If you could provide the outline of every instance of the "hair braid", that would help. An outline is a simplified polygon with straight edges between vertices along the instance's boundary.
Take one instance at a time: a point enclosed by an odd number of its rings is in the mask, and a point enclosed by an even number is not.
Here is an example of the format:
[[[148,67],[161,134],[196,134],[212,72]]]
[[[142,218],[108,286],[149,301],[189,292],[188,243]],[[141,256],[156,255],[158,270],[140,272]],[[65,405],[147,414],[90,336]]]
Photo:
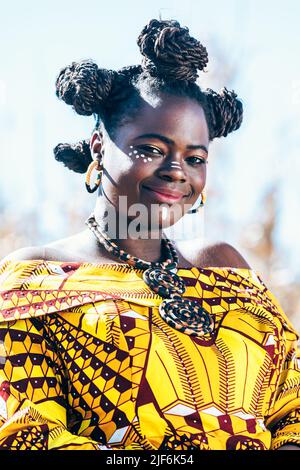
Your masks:
[[[76,172],[82,173],[86,172],[89,165],[92,161],[92,157],[90,151],[89,140],[82,140],[75,144],[71,145],[72,144],[59,143],[54,149],[55,159],[60,162],[63,162],[66,167]]]
[[[210,125],[211,131],[210,139],[212,140],[217,137],[226,137],[231,132],[239,128],[242,122],[243,116],[243,109],[242,102],[237,98],[237,94],[233,90],[229,91],[225,86],[219,94],[209,88],[205,91],[211,115]]]
[[[74,62],[69,66],[65,67],[60,73],[56,81],[56,95],[67,104],[72,105],[75,111],[81,115],[90,115],[99,112],[103,103],[108,96],[112,86],[112,82],[116,72],[104,69],[99,69],[97,65],[90,60],[86,60],[79,63]]]
[[[143,56],[142,65],[143,69],[148,71],[151,76],[164,78],[170,81],[184,80],[192,82],[198,78],[197,69],[202,70],[208,64],[208,56],[206,48],[198,41],[189,35],[189,28],[180,26],[176,20],[160,21],[153,19],[144,27],[137,40],[141,53]]]

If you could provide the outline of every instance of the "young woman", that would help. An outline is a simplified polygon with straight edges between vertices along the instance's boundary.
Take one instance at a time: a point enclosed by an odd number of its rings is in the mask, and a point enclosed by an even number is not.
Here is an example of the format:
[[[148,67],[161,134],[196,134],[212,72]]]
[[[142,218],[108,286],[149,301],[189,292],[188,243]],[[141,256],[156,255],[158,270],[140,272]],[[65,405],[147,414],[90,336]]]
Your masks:
[[[116,71],[98,68],[92,61],[73,63],[61,71],[57,80],[57,96],[73,107],[77,113],[96,116],[96,125],[90,140],[73,145],[59,144],[55,149],[55,157],[73,171],[87,173],[86,187],[90,193],[99,188],[94,212],[87,218],[85,231],[41,247],[27,247],[10,254],[0,263],[0,348],[0,449],[200,449],[300,449],[300,375],[296,344],[298,335],[273,295],[237,250],[225,242],[202,246],[191,243],[189,248],[166,238],[163,229],[173,225],[196,205],[196,212],[205,202],[204,192],[210,142],[240,128],[243,114],[242,104],[235,93],[224,88],[220,94],[210,89],[201,90],[195,81],[208,62],[207,49],[176,21],[160,21],[153,19],[145,26],[137,39],[143,58],[141,64]],[[92,169],[98,173],[95,187],[91,182]],[[136,225],[136,206],[141,212]]]

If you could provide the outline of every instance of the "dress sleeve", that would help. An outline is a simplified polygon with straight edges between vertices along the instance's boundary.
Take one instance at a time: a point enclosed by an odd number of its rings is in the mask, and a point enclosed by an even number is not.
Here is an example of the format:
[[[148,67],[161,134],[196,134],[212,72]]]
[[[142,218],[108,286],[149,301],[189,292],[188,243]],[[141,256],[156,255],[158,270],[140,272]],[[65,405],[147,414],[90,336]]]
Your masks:
[[[266,426],[271,432],[272,437],[271,442],[271,449],[275,450],[286,444],[292,444],[300,447],[300,353],[297,341],[298,336],[295,330],[290,328],[284,330],[283,349],[285,352],[278,377],[276,379],[271,407],[269,408],[268,415],[265,420]]]
[[[35,325],[36,319],[21,319],[21,320],[0,323],[0,450],[104,450],[109,448],[88,438],[75,435],[68,431],[67,424],[67,387],[62,365],[58,356],[50,344],[46,342],[39,330]]]

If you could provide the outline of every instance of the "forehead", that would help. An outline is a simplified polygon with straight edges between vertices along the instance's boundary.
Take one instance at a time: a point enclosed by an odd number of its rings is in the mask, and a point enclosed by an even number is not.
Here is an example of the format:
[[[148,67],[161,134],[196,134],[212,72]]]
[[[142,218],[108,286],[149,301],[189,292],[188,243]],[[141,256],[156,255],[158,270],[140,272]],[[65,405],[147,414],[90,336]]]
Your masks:
[[[142,103],[136,118],[121,126],[119,134],[119,138],[124,139],[129,139],[141,134],[150,133],[162,134],[179,143],[188,144],[204,144],[208,145],[209,140],[207,123],[203,109],[199,103],[189,98],[164,95],[155,101],[147,98],[143,98]]]

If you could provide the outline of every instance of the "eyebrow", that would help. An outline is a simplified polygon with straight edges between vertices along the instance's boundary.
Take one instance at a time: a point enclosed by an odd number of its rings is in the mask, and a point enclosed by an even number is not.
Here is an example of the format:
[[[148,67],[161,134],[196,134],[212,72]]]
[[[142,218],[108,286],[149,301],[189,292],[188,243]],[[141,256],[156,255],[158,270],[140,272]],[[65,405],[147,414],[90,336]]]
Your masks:
[[[134,140],[141,138],[155,138],[159,139],[167,144],[171,145],[173,144],[174,146],[175,142],[173,140],[165,136],[159,134],[153,133],[147,133],[149,134],[144,134],[137,137]],[[200,145],[187,145],[186,148],[189,149],[193,150],[196,149],[201,149],[208,153],[208,148],[207,150],[206,146],[202,145],[198,144]]]

